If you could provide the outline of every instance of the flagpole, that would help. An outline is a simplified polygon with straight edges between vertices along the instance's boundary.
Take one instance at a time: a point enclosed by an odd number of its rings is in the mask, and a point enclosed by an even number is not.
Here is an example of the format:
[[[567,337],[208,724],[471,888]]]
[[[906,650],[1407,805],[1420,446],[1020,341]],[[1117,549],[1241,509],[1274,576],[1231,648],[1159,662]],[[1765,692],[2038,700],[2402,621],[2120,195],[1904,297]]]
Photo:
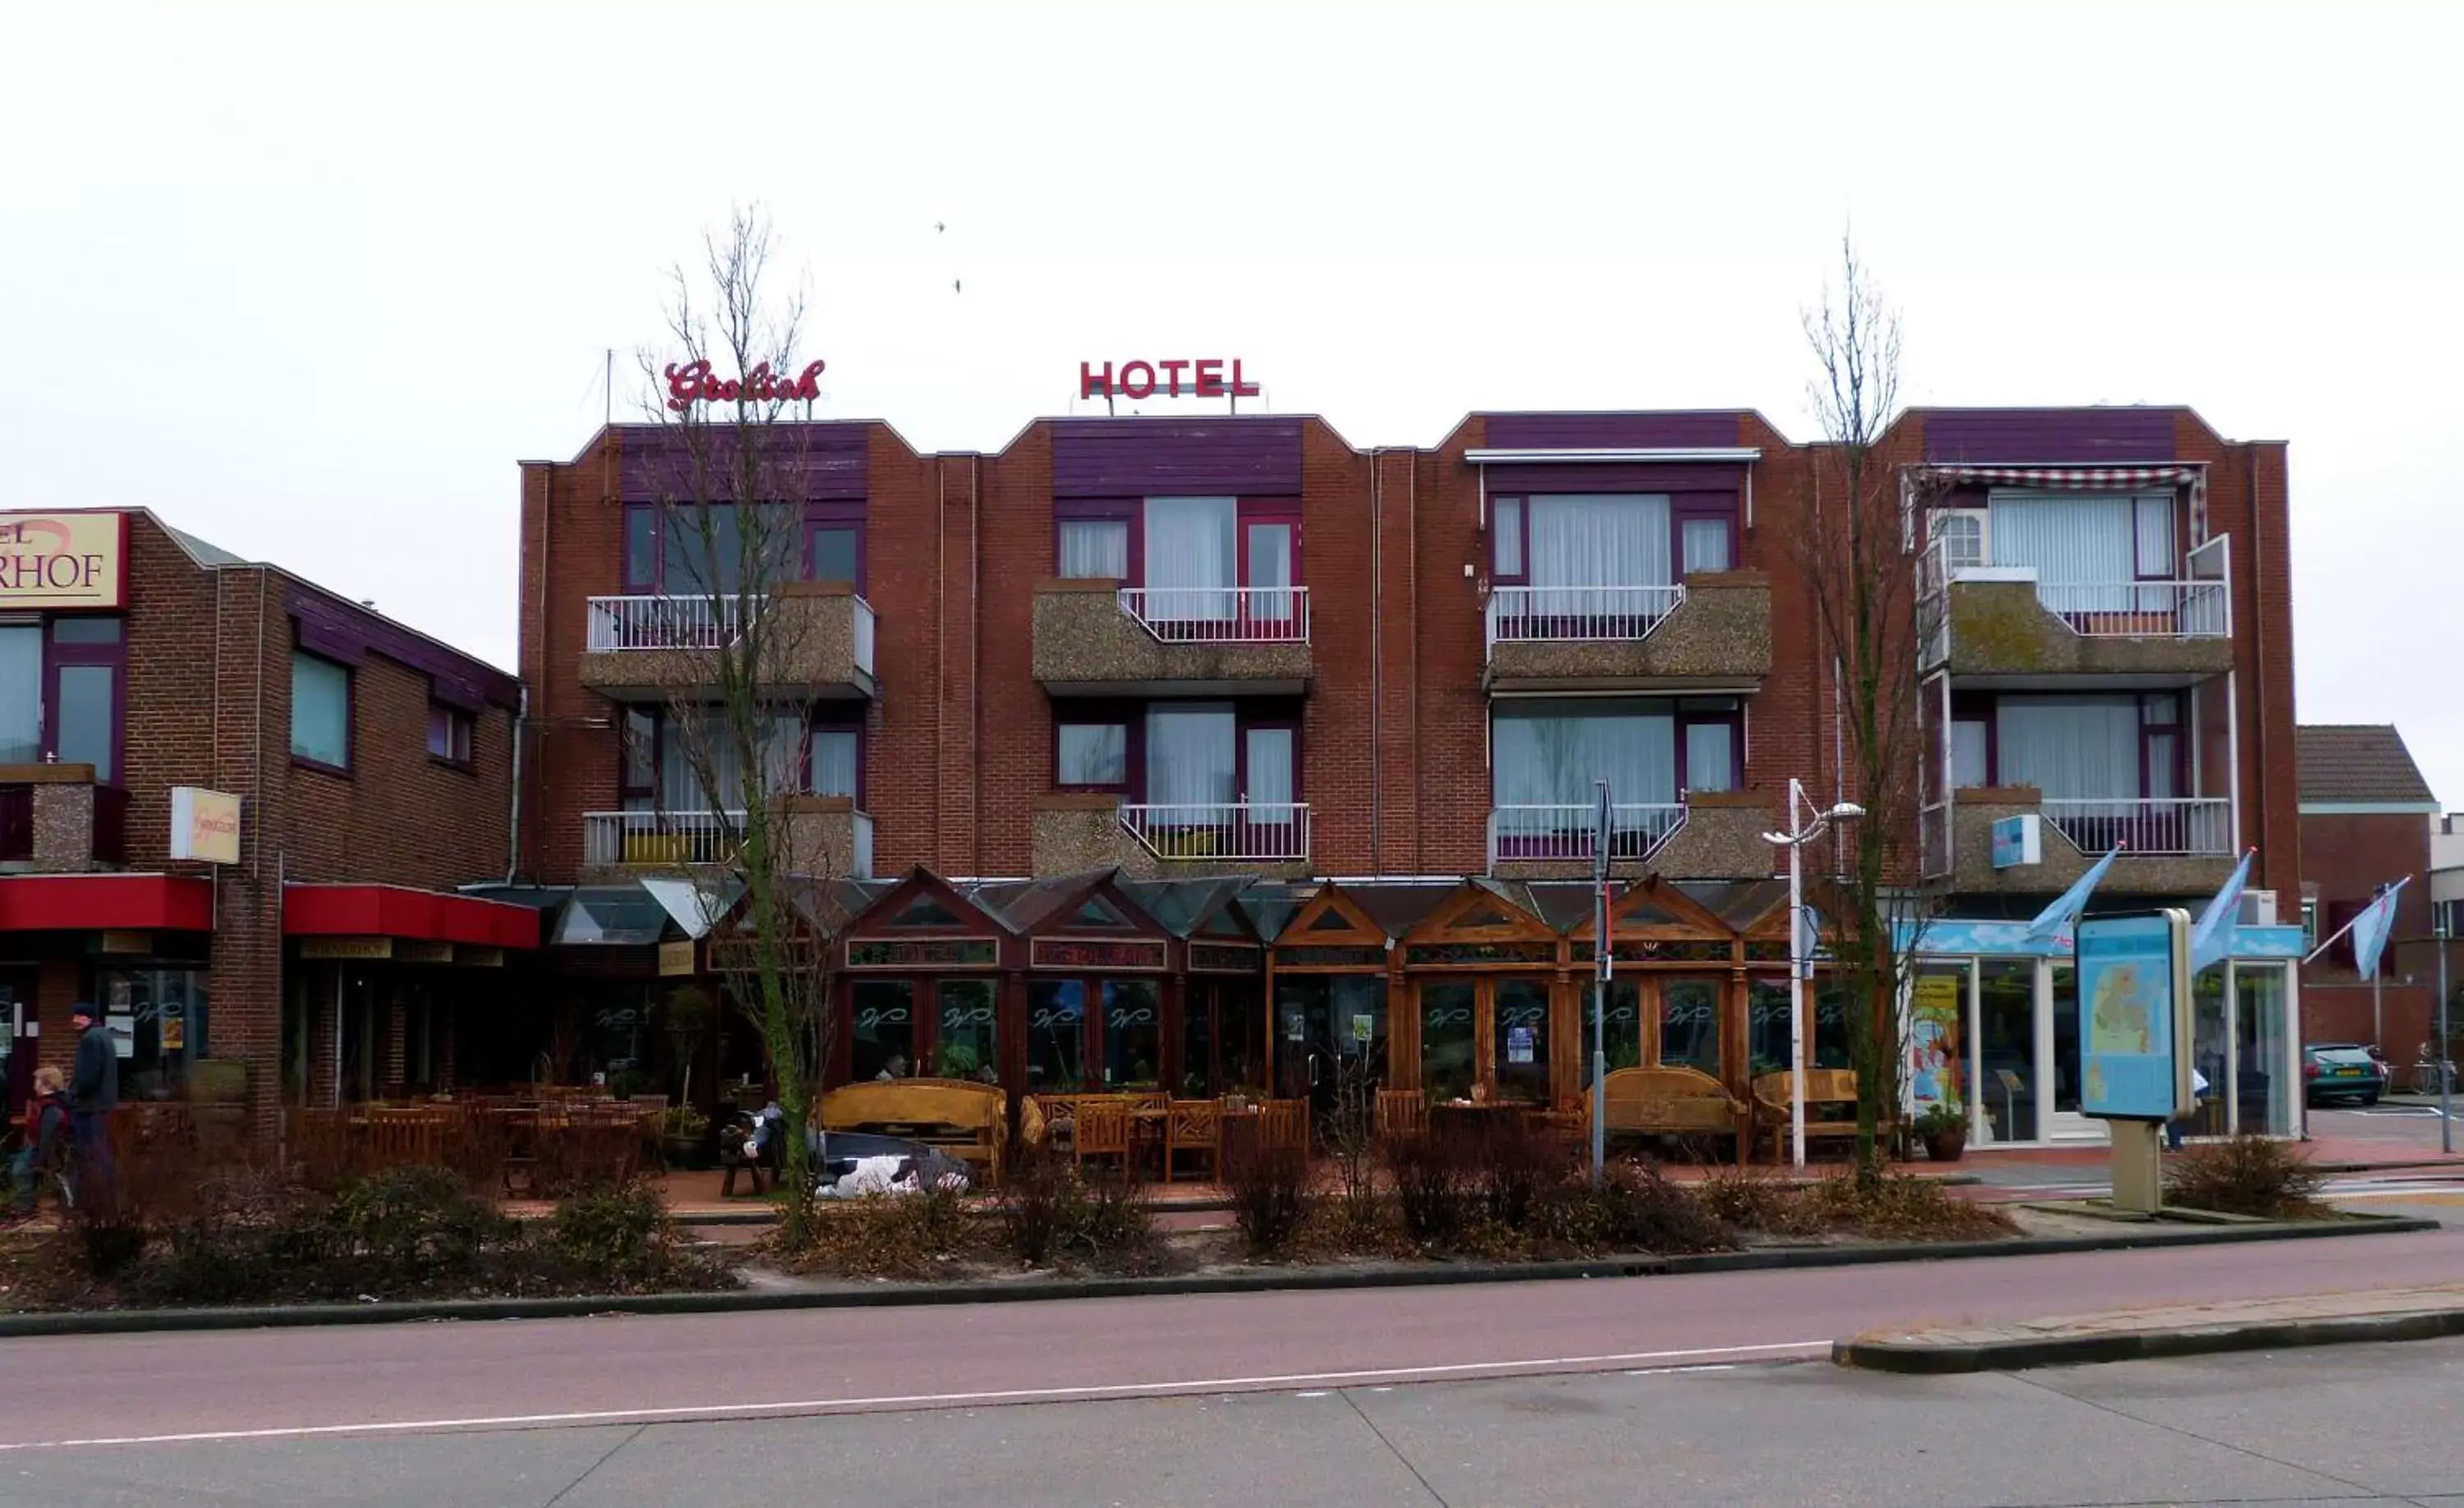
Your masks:
[[[2301,960],[2304,967],[2315,961],[2356,927],[2363,918],[2368,914],[2371,907],[2365,907],[2334,934],[2321,944]],[[2387,887],[2387,891],[2396,890],[2415,877],[2409,873]],[[2381,895],[2373,898],[2373,905],[2387,892],[2384,890]]]

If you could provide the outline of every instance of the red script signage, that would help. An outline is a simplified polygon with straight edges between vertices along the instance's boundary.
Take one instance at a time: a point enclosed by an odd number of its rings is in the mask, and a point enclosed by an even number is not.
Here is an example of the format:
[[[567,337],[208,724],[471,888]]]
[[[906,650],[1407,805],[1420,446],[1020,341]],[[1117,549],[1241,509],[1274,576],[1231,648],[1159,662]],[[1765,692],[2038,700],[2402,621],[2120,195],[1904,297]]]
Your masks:
[[[1256,382],[1244,379],[1242,359],[1230,359],[1228,379],[1223,359],[1177,359],[1156,361],[1132,361],[1121,363],[1116,374],[1113,362],[1081,363],[1081,398],[1117,397],[1140,400],[1159,395],[1171,397],[1256,397],[1261,393]]]
[[[765,361],[740,380],[715,380],[709,361],[697,361],[680,365],[671,364],[665,368],[670,396],[666,406],[681,412],[696,402],[775,401],[813,401],[819,397],[817,379],[826,364],[821,361],[811,361],[796,379],[775,375]]]

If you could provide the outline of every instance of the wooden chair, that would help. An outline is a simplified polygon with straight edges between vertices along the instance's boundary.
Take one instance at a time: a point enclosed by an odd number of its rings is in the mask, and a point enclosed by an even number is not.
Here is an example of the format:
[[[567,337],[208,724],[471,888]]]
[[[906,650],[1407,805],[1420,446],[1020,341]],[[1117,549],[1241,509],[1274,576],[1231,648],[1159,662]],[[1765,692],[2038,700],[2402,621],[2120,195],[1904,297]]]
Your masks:
[[[1131,1102],[1118,1097],[1087,1097],[1074,1106],[1073,1155],[1081,1170],[1091,1156],[1118,1158],[1126,1171],[1130,1155]]]
[[[1263,1147],[1298,1147],[1306,1152],[1309,1145],[1309,1130],[1306,1102],[1296,1099],[1261,1101],[1260,1105],[1260,1140]]]
[[[1221,1102],[1211,1100],[1170,1100],[1165,1123],[1164,1175],[1168,1183],[1176,1177],[1179,1155],[1184,1152],[1203,1153],[1208,1178],[1220,1180],[1221,1158]]]
[[[1382,1140],[1423,1136],[1428,1128],[1428,1107],[1425,1096],[1419,1090],[1379,1088],[1375,1105],[1376,1136]]]

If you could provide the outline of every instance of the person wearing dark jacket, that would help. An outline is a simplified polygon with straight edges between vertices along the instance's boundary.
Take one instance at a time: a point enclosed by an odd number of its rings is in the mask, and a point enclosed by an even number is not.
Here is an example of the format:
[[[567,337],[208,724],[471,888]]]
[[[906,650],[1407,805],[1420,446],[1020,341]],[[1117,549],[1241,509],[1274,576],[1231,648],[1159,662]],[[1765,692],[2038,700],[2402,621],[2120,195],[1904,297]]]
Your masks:
[[[56,1066],[46,1065],[34,1075],[33,1095],[26,1109],[24,1144],[11,1163],[12,1212],[21,1217],[35,1213],[41,1172],[57,1167],[72,1133],[62,1074]]]
[[[69,1098],[74,1138],[80,1163],[81,1177],[93,1184],[106,1184],[110,1174],[107,1118],[118,1103],[117,1047],[93,1004],[81,1001],[72,1007],[73,1023],[79,1033],[70,1082]]]

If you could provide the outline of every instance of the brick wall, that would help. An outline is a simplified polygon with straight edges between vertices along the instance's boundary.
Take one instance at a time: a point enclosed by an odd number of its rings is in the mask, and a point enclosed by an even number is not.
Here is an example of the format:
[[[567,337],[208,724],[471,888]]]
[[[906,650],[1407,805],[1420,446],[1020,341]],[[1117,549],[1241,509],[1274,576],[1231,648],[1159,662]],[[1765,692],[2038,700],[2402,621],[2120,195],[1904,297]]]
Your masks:
[[[2379,885],[2428,871],[2429,825],[2425,815],[2309,813],[2299,817],[2302,885],[2316,885],[2321,941],[2342,923],[2347,909],[2367,904]],[[2384,1025],[2376,1039],[2401,1064],[2409,1065],[2419,1043],[2433,1035],[2435,952],[2430,939],[2431,920],[2428,885],[2418,878],[2399,894],[2390,944],[2382,960]],[[2373,991],[2344,960],[2340,948],[2302,970],[2304,1037],[2310,1040],[2373,1039]],[[2290,921],[2300,890],[2279,891],[2279,904]]]

